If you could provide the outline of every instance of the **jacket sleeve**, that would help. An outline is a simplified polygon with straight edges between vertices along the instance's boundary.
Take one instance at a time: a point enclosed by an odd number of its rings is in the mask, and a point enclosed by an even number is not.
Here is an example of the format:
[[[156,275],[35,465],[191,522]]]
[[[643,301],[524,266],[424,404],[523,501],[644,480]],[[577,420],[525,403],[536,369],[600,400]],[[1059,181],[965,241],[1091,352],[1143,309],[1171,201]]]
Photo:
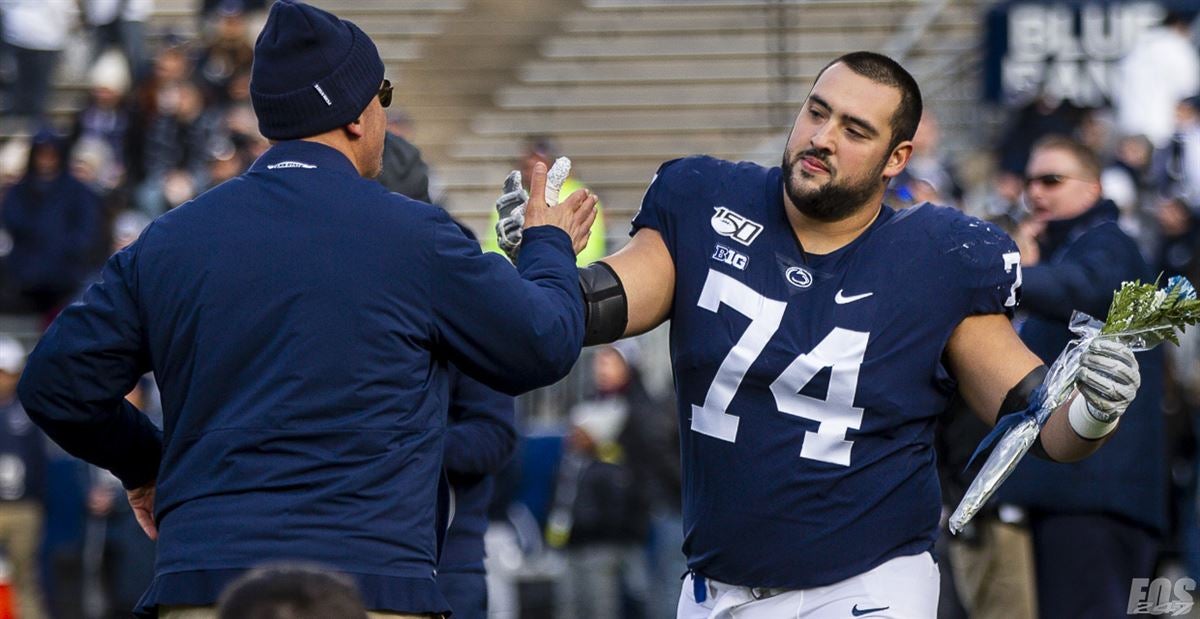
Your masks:
[[[1114,292],[1126,281],[1146,277],[1138,266],[1141,261],[1136,248],[1128,239],[1103,228],[1095,228],[1078,239],[1057,262],[1046,262],[1023,269],[1021,308],[1054,319],[1068,321],[1073,310],[1079,310],[1101,320],[1105,319]]]
[[[455,372],[452,379],[449,412],[449,421],[445,443],[444,467],[452,474],[483,475],[496,473],[507,463],[516,446],[514,398],[491,389],[459,372]]]
[[[136,488],[156,479],[162,451],[162,434],[144,414],[123,398],[150,366],[138,309],[130,288],[137,243],[111,257],[104,268],[101,280],[88,289],[81,301],[66,308],[50,327],[31,354],[18,387],[19,397],[31,419],[68,453],[112,472],[128,488]]]
[[[434,254],[430,262],[429,292],[433,309],[434,336],[438,347],[462,372],[503,393],[514,395],[553,383],[567,374],[580,354],[583,339],[584,309],[570,238],[561,230],[547,225],[526,229],[517,271],[500,256],[482,253],[477,243],[469,238],[439,209],[432,229]]]

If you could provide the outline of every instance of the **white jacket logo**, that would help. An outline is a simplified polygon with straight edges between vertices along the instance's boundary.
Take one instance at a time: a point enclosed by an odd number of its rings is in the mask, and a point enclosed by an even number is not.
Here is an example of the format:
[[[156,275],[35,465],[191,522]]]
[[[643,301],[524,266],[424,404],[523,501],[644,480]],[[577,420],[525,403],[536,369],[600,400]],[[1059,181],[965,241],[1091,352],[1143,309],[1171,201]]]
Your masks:
[[[748,247],[757,237],[761,233],[763,226],[736,213],[723,206],[717,206],[711,221],[712,228],[720,235],[728,237]]]
[[[284,161],[274,164],[267,165],[267,168],[271,170],[295,168],[310,169],[316,169],[318,166],[296,161]]]

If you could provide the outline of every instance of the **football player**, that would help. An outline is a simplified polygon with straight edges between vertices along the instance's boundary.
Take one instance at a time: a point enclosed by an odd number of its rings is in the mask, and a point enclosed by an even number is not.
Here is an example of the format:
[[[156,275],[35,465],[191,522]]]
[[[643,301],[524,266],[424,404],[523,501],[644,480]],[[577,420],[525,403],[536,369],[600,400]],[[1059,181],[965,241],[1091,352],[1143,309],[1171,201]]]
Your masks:
[[[691,570],[680,595],[678,617],[853,617],[930,618],[936,616],[940,574],[930,554],[939,519],[939,490],[932,445],[934,421],[956,389],[987,423],[1024,409],[1047,369],[1023,344],[1009,322],[1022,282],[1015,244],[996,228],[952,209],[926,204],[897,212],[881,203],[887,183],[906,166],[923,106],[917,83],[900,65],[883,55],[859,51],[837,59],[820,72],[794,123],[780,168],[694,157],[664,163],[647,189],[628,246],[580,272],[588,310],[588,344],[642,333],[671,319],[671,349],[682,435],[684,549]],[[1037,446],[1044,456],[1064,462],[1091,454],[1114,428],[1140,382],[1135,359],[1128,347],[1101,341],[1087,352],[1076,384],[1080,395],[1052,415]]]

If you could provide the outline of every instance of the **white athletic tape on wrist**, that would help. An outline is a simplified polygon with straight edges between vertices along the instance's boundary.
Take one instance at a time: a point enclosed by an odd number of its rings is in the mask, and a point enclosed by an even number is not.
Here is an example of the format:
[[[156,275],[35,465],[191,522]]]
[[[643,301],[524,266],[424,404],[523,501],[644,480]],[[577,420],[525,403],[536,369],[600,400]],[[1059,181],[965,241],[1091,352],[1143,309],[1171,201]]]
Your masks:
[[[1068,419],[1073,430],[1081,437],[1094,440],[1105,437],[1116,428],[1119,422],[1119,417],[1110,422],[1104,422],[1097,419],[1089,412],[1086,398],[1081,394],[1076,396],[1068,411]]]
[[[552,207],[556,206],[559,201],[559,195],[563,184],[570,173],[571,165],[570,159],[566,157],[559,157],[548,171],[544,195],[547,206]]]

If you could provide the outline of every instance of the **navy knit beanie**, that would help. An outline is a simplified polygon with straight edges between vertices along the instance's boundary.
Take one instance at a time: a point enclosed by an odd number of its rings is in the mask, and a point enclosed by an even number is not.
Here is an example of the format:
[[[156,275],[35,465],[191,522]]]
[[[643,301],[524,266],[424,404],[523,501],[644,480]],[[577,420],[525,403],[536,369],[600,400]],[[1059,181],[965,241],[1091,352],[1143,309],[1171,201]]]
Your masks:
[[[293,0],[278,0],[272,6],[266,23],[255,44],[250,88],[251,100],[259,122],[260,133],[270,140],[287,140],[313,136],[350,123],[358,117],[376,95],[384,78],[384,65],[375,45],[360,28],[327,12]]]

